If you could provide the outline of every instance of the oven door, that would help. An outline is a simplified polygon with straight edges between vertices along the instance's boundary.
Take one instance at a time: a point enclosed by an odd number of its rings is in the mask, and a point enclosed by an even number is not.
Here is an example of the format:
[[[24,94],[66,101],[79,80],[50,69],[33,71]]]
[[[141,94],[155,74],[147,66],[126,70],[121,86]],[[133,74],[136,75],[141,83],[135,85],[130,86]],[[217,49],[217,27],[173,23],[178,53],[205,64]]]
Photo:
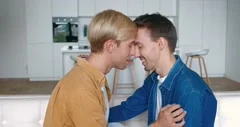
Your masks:
[[[53,19],[53,42],[57,43],[64,42],[78,42],[78,23],[77,18],[70,18],[56,17],[54,18]]]

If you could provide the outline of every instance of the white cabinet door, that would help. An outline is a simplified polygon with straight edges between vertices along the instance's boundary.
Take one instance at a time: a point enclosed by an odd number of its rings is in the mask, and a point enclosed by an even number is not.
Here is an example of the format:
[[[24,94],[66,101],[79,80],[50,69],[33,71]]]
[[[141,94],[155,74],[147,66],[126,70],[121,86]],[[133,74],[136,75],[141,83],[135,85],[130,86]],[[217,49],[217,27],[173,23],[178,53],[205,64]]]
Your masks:
[[[52,44],[48,44],[47,43],[43,44],[28,44],[28,64],[29,74],[29,78],[44,78],[53,77],[53,61]]]
[[[55,43],[54,45],[53,43],[53,61],[54,65],[53,69],[54,77],[58,77],[60,79],[63,75],[63,68],[62,55],[61,48],[67,45],[68,44],[62,43],[58,43],[60,44]]]
[[[180,0],[179,3],[179,42],[180,46],[183,45],[202,45],[202,36],[203,28],[202,30],[203,18],[203,0]]]
[[[78,0],[78,12],[79,10],[78,15],[81,16],[94,16],[95,14],[95,0]]]
[[[148,13],[149,14],[159,12],[159,0],[143,0],[144,4],[143,8],[144,6],[144,13]]]
[[[53,45],[53,66],[54,64],[53,69],[54,77],[58,79],[60,79],[63,75],[63,58],[61,50],[64,46],[68,46],[71,45],[73,46],[78,44],[74,43],[56,43],[54,44]]]
[[[162,15],[167,16],[176,16],[177,3],[176,2],[178,1],[174,0],[160,0],[160,4],[159,2],[160,6],[159,10],[161,11],[159,11]]]
[[[204,6],[203,13],[204,17],[203,18],[203,48],[206,48],[210,50],[207,56],[205,56],[206,66],[207,64],[207,69],[209,74],[215,76],[222,76],[225,72],[225,56],[226,50],[225,52],[226,46],[226,28],[227,8],[227,0],[204,0]]]
[[[144,4],[143,6],[143,0],[127,0],[128,4],[127,2],[127,11],[128,11],[127,15],[130,16],[138,16],[143,14],[143,8]]]
[[[28,43],[51,43],[52,41],[52,24],[51,5],[51,1],[49,0],[27,0],[25,1],[26,7],[26,17],[27,35],[27,39]]]
[[[52,0],[52,16],[55,17],[77,17],[78,15],[78,0]],[[42,9],[44,9],[43,7]]]
[[[127,14],[127,0],[95,0],[96,4],[96,13],[98,13],[102,11],[107,9],[111,9],[119,11],[125,14],[126,16]]]

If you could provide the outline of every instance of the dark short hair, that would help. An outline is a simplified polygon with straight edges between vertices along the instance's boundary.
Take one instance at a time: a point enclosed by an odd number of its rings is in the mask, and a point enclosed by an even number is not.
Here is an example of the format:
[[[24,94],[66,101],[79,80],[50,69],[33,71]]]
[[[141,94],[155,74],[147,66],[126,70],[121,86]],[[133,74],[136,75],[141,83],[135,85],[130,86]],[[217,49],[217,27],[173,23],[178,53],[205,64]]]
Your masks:
[[[172,22],[164,16],[158,13],[153,13],[155,14],[145,14],[138,17],[133,21],[136,23],[138,28],[146,28],[149,30],[152,40],[155,41],[160,37],[161,37],[165,38],[168,42],[168,45],[171,52],[175,52],[174,51],[176,47],[177,39],[177,34],[176,29]]]

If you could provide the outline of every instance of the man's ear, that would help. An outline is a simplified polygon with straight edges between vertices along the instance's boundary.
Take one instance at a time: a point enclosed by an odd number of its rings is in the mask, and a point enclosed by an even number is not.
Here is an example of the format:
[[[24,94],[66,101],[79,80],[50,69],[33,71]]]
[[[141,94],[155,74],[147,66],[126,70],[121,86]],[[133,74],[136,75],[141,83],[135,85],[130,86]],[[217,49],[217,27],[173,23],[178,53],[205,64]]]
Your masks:
[[[160,37],[156,40],[160,48],[160,49],[164,49],[168,44],[166,39],[164,37]]]
[[[112,39],[108,40],[104,43],[104,50],[105,50],[110,53],[112,53],[115,49],[117,46],[116,41],[114,40],[110,40]]]

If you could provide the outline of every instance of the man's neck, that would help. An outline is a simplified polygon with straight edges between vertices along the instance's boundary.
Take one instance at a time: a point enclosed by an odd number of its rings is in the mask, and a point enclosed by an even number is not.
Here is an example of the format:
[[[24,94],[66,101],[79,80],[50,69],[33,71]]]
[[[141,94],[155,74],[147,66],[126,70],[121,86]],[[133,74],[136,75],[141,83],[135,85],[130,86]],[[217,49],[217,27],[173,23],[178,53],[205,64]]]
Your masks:
[[[174,55],[172,54],[167,54],[169,55],[165,55],[161,57],[160,58],[158,62],[158,67],[156,69],[156,73],[159,74],[160,78],[164,77],[164,76],[168,75],[168,74],[172,68],[176,61],[176,59]]]
[[[105,75],[110,72],[111,68],[112,69],[111,65],[107,59],[106,56],[105,56],[102,54],[91,53],[89,57],[88,56],[87,61],[95,67],[97,68]]]

